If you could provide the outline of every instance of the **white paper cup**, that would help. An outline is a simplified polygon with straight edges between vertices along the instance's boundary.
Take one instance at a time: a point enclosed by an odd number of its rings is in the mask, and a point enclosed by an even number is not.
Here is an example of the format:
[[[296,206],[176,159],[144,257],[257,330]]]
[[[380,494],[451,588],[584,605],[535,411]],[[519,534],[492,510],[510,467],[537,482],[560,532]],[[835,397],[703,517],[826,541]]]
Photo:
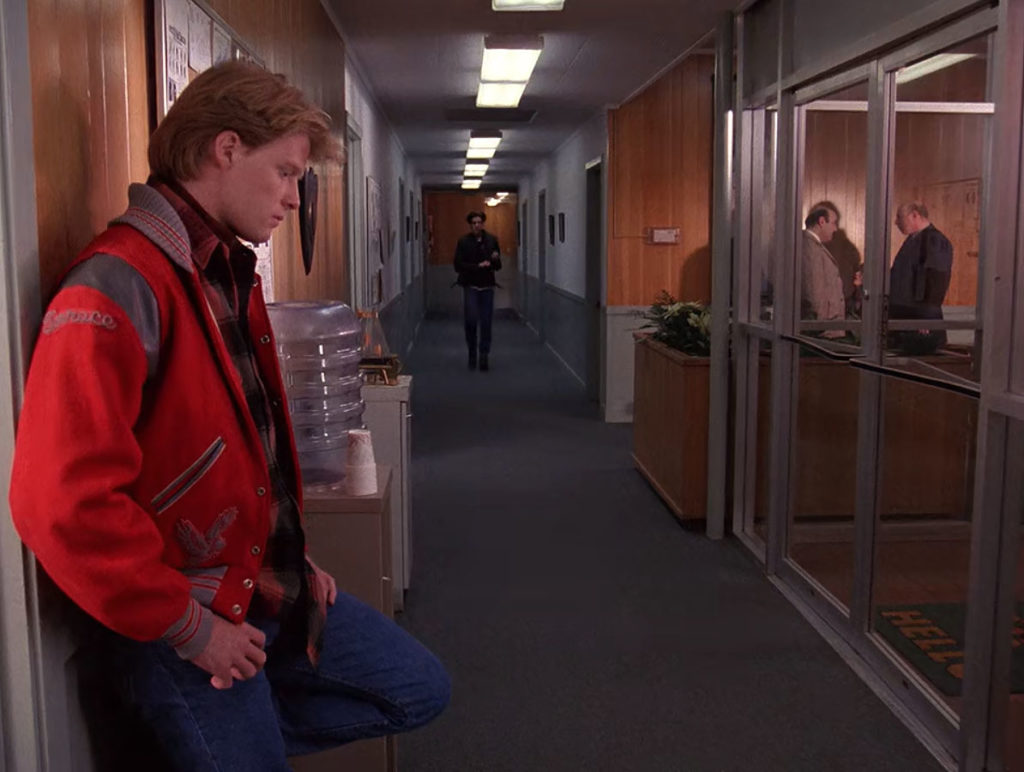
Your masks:
[[[372,442],[371,431],[362,429],[356,429],[348,431],[347,465],[352,467],[375,466],[375,460]]]
[[[347,466],[344,480],[345,492],[352,496],[364,496],[377,494],[377,482],[376,465]]]

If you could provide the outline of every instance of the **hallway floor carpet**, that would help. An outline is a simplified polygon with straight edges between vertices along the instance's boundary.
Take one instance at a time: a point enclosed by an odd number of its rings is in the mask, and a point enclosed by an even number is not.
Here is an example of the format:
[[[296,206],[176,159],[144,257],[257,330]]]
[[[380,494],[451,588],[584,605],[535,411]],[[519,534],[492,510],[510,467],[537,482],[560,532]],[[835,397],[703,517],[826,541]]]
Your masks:
[[[680,526],[630,463],[631,426],[603,424],[580,385],[528,328],[515,320],[496,319],[490,372],[468,371],[459,319],[425,320],[406,368],[413,376],[413,578],[400,622],[440,656],[454,680],[452,704],[434,724],[398,739],[399,772],[741,772],[867,772],[940,770],[930,755],[766,579],[757,564],[734,539],[717,543]]]

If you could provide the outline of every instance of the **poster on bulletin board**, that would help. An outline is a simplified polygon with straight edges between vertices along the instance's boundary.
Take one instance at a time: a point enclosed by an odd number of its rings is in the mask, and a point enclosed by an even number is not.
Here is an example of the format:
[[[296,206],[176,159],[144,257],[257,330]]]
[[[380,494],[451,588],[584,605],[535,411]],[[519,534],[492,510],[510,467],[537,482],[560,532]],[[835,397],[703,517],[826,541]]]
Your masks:
[[[225,21],[202,0],[154,0],[154,50],[156,61],[156,121],[161,120],[182,91],[195,76],[212,66],[232,58],[250,61],[264,68],[264,62],[246,42],[239,37]]]

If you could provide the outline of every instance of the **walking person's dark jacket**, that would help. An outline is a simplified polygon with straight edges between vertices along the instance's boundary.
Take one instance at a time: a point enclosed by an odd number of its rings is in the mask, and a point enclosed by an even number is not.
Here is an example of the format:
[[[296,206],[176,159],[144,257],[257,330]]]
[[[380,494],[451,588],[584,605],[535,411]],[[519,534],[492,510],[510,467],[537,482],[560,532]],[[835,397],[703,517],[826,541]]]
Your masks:
[[[495,271],[501,270],[500,250],[497,238],[483,229],[479,240],[471,233],[464,235],[457,243],[454,259],[454,267],[458,275],[457,283],[461,286],[483,288],[496,286]],[[479,263],[490,260],[490,267],[479,267]]]

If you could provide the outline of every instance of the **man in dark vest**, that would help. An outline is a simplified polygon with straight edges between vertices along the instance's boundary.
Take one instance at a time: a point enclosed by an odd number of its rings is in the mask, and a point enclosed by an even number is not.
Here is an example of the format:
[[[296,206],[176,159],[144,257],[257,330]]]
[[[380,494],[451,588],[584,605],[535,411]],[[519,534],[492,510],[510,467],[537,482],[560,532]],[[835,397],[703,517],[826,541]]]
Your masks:
[[[906,237],[893,262],[890,274],[889,319],[943,320],[942,305],[950,284],[953,258],[952,243],[929,221],[927,208],[920,201],[900,205],[895,216],[895,225]],[[907,354],[920,355],[933,353],[946,342],[946,331],[921,329],[891,332],[889,338],[890,345]]]

